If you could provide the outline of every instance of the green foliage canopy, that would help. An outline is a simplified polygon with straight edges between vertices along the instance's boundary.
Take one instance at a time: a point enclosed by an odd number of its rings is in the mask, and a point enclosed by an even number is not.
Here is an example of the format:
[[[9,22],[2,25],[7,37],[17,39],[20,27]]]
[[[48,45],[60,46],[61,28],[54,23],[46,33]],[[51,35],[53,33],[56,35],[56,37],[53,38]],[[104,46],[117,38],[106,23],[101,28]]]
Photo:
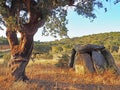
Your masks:
[[[6,27],[12,29],[10,30],[22,31],[23,26],[29,24],[36,24],[36,28],[42,27],[44,24],[44,29],[42,34],[45,35],[51,35],[55,37],[58,35],[61,36],[67,36],[67,34],[68,28],[67,30],[66,25],[68,22],[67,18],[66,20],[67,12],[67,7],[70,6],[74,7],[75,11],[76,12],[80,15],[85,16],[85,17],[94,19],[96,16],[93,12],[95,8],[95,6],[98,6],[99,8],[103,8],[102,0],[0,0],[0,23],[1,25],[5,25]],[[118,3],[119,1],[120,0],[115,0],[116,2],[114,3]],[[107,3],[108,0],[106,0]],[[2,29],[1,26],[0,28]]]

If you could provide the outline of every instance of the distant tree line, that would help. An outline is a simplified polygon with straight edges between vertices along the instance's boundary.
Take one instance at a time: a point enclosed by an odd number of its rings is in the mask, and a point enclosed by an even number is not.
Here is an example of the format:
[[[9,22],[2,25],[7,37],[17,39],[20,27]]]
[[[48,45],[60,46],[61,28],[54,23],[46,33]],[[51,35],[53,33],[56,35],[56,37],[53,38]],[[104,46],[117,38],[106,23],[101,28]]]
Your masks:
[[[37,41],[34,42],[33,57],[37,57],[39,59],[40,57],[47,58],[51,58],[54,56],[52,55],[61,54],[66,54],[70,55],[71,53],[71,49],[72,49],[74,45],[79,44],[89,44],[87,43],[91,44],[104,45],[110,52],[114,54],[115,53],[119,53],[120,55],[120,36],[120,32],[112,32],[108,33],[104,33],[89,35],[81,37],[67,38],[66,38],[59,40],[47,42],[43,42]],[[8,42],[6,38],[4,37],[0,37],[0,45],[4,45],[7,44],[8,46]],[[118,56],[115,56],[116,57],[118,58]],[[120,56],[119,54],[119,58]]]
[[[108,33],[104,33],[89,35],[81,37],[69,38],[59,40],[48,42],[35,42],[34,46],[34,50],[35,52],[44,53],[70,53],[70,52],[74,45],[79,44],[89,44],[87,43],[91,44],[104,45],[108,50],[109,48],[110,52],[118,52],[120,45],[120,32],[112,32]]]

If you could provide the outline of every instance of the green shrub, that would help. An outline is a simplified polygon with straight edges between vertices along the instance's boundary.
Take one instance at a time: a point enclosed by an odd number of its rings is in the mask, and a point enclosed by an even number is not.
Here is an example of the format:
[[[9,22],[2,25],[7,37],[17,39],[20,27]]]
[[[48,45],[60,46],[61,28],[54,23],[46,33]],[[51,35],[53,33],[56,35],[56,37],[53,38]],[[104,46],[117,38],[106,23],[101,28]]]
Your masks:
[[[59,60],[57,64],[55,64],[55,66],[60,67],[68,67],[69,57],[69,55],[67,54],[62,54],[62,56],[57,58],[60,58],[57,60]]]

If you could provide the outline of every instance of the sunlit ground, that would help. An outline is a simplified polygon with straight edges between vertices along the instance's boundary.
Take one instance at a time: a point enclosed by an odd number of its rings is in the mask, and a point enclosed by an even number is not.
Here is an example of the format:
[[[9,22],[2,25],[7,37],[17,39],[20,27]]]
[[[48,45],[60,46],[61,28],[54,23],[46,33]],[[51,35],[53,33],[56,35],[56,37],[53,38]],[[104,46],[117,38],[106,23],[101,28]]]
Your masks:
[[[55,60],[36,60],[33,62],[34,61],[30,61],[26,69],[27,76],[28,76],[30,80],[27,82],[26,83],[22,82],[15,82],[13,83],[10,79],[8,75],[7,68],[2,65],[0,65],[0,90],[84,90],[82,89],[87,90],[119,90],[120,86],[120,77],[119,75],[115,75],[110,72],[109,71],[102,74],[89,74],[81,75],[76,73],[73,69],[65,68],[56,67],[55,64],[58,62]],[[119,64],[120,66],[120,63]]]

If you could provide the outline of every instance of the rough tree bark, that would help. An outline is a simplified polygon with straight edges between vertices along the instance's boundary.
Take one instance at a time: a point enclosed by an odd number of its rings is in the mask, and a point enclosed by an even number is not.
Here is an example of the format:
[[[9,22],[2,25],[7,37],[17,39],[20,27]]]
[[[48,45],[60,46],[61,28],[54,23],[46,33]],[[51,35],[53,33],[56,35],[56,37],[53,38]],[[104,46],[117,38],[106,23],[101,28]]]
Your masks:
[[[6,33],[7,39],[8,39],[11,50],[11,57],[9,65],[10,69],[10,73],[12,77],[13,77],[15,81],[20,80],[24,80],[22,81],[28,80],[27,75],[26,77],[25,69],[28,63],[32,52],[33,46],[33,37],[37,29],[35,29],[35,26],[32,26],[26,25],[28,26],[24,26],[23,31],[20,32],[21,36],[20,43],[18,40],[17,36],[16,31],[14,31],[7,29]],[[29,30],[29,34],[27,31],[27,30],[24,29],[28,29]],[[27,27],[29,26],[29,28]]]
[[[16,36],[16,32],[12,31],[7,31],[6,35],[7,35],[8,40],[10,44],[11,52],[11,59],[9,64],[11,72],[11,74],[15,79],[16,80],[23,80],[23,81],[28,79],[25,74],[25,68],[29,61],[33,46],[33,36],[25,35],[27,34],[22,35],[20,44],[18,44],[18,40]]]
[[[11,59],[9,64],[10,70],[10,74],[14,79],[15,81],[20,80],[24,80],[22,81],[28,80],[27,75],[26,77],[25,69],[28,63],[31,56],[31,55],[33,48],[33,38],[38,29],[39,28],[43,26],[46,20],[46,18],[43,18],[42,12],[38,11],[33,9],[32,6],[34,7],[33,3],[34,2],[30,3],[32,1],[28,0],[24,0],[24,4],[26,5],[26,9],[27,9],[30,15],[29,21],[24,24],[22,24],[19,31],[18,31],[16,26],[16,30],[21,34],[21,38],[20,41],[19,41],[15,30],[11,30],[8,26],[6,32],[7,39],[8,39],[11,50]],[[31,4],[31,8],[30,6]]]

